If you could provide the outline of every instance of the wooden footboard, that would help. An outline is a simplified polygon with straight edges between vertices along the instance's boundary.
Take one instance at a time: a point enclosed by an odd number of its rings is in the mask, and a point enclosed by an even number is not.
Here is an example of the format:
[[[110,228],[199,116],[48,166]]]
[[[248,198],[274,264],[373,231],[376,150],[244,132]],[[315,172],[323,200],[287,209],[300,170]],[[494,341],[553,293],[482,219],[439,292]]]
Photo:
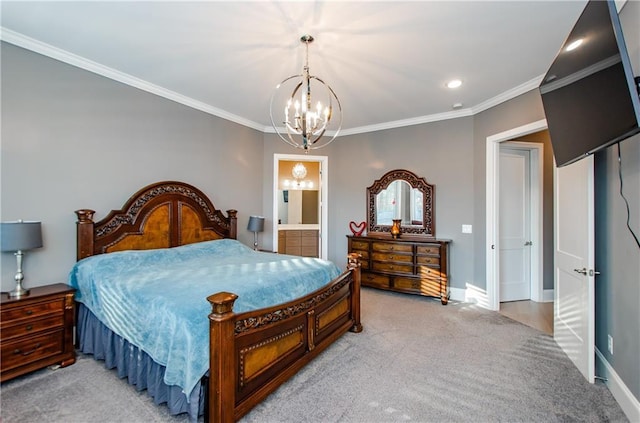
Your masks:
[[[357,332],[363,331],[360,321],[360,267],[357,254],[350,254],[346,271],[325,287],[299,299],[277,306],[239,314],[233,313],[233,305],[237,295],[225,292],[217,293],[207,298],[213,308],[210,317],[210,375],[208,387],[208,422],[232,422],[238,420],[343,334],[348,331]]]

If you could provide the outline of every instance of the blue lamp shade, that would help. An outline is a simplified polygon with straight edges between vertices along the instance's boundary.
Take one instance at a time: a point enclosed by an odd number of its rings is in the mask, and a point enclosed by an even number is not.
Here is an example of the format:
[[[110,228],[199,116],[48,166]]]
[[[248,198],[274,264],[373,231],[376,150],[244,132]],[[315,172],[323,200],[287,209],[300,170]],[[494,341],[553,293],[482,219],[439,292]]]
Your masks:
[[[11,222],[1,222],[0,247],[1,252],[7,252],[24,251],[42,247],[43,245],[41,227],[41,222],[31,221],[15,221]]]
[[[264,229],[264,217],[260,216],[250,216],[248,224],[247,230],[253,232],[262,232]]]

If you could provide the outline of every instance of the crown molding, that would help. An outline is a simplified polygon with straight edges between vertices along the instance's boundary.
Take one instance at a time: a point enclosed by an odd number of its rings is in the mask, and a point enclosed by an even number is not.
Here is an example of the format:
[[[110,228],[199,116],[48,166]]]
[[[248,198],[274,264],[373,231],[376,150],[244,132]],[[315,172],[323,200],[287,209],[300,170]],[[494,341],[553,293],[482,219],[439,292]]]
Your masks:
[[[540,75],[522,84],[504,92],[473,107],[471,109],[474,115],[505,102],[539,87],[544,75]]]
[[[263,125],[214,107],[210,105],[159,86],[133,76],[52,46],[3,27],[0,27],[0,40],[54,59],[139,89],[165,98],[212,115],[261,131],[264,129]]]
[[[264,133],[276,133],[272,126],[266,126],[164,88],[141,79],[47,44],[0,26],[0,40],[29,50],[82,69],[162,97],[201,111]],[[474,115],[539,87],[543,74],[531,80],[470,108],[371,125],[357,127],[341,130],[338,137],[386,130],[452,119]]]

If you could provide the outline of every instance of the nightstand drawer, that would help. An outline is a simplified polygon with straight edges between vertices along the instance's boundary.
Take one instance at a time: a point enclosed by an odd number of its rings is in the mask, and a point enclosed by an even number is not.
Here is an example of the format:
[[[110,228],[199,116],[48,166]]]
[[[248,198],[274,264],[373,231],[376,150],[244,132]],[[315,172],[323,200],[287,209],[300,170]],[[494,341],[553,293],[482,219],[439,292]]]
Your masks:
[[[64,351],[64,329],[56,330],[45,334],[11,342],[3,342],[1,349],[1,369],[3,372],[10,369],[28,364],[50,356],[54,356],[60,354]]]
[[[0,383],[55,363],[63,367],[75,363],[75,351],[73,343],[73,330],[75,323],[75,305],[73,298],[75,290],[65,284],[53,284],[31,288],[29,295],[15,299],[3,293],[0,299],[0,329]]]
[[[32,319],[54,313],[64,313],[64,298],[59,298],[52,301],[31,304],[23,306],[11,308],[11,309],[2,311],[0,316],[2,328],[9,322],[14,323],[17,321],[24,319]]]
[[[2,329],[2,338],[3,342],[19,336],[34,334],[49,329],[58,327],[62,328],[64,325],[64,315],[62,311],[60,313],[40,319],[27,321],[17,324],[8,325]]]

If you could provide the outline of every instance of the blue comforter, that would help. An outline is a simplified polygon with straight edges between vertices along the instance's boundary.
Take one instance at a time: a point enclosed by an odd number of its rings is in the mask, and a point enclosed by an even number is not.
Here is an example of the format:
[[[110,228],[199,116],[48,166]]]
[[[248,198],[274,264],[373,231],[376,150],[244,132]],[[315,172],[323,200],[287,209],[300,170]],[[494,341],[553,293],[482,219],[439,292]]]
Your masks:
[[[300,297],[325,285],[341,273],[334,263],[317,259],[257,252],[235,240],[223,239],[167,249],[116,252],[89,257],[76,263],[69,275],[69,284],[77,289],[76,300],[84,304],[110,329],[147,353],[158,363],[166,367],[164,382],[169,385],[179,385],[187,395],[208,369],[209,359],[208,315],[212,309],[205,297],[220,291],[233,292],[239,296],[233,308],[236,313],[279,304]]]

